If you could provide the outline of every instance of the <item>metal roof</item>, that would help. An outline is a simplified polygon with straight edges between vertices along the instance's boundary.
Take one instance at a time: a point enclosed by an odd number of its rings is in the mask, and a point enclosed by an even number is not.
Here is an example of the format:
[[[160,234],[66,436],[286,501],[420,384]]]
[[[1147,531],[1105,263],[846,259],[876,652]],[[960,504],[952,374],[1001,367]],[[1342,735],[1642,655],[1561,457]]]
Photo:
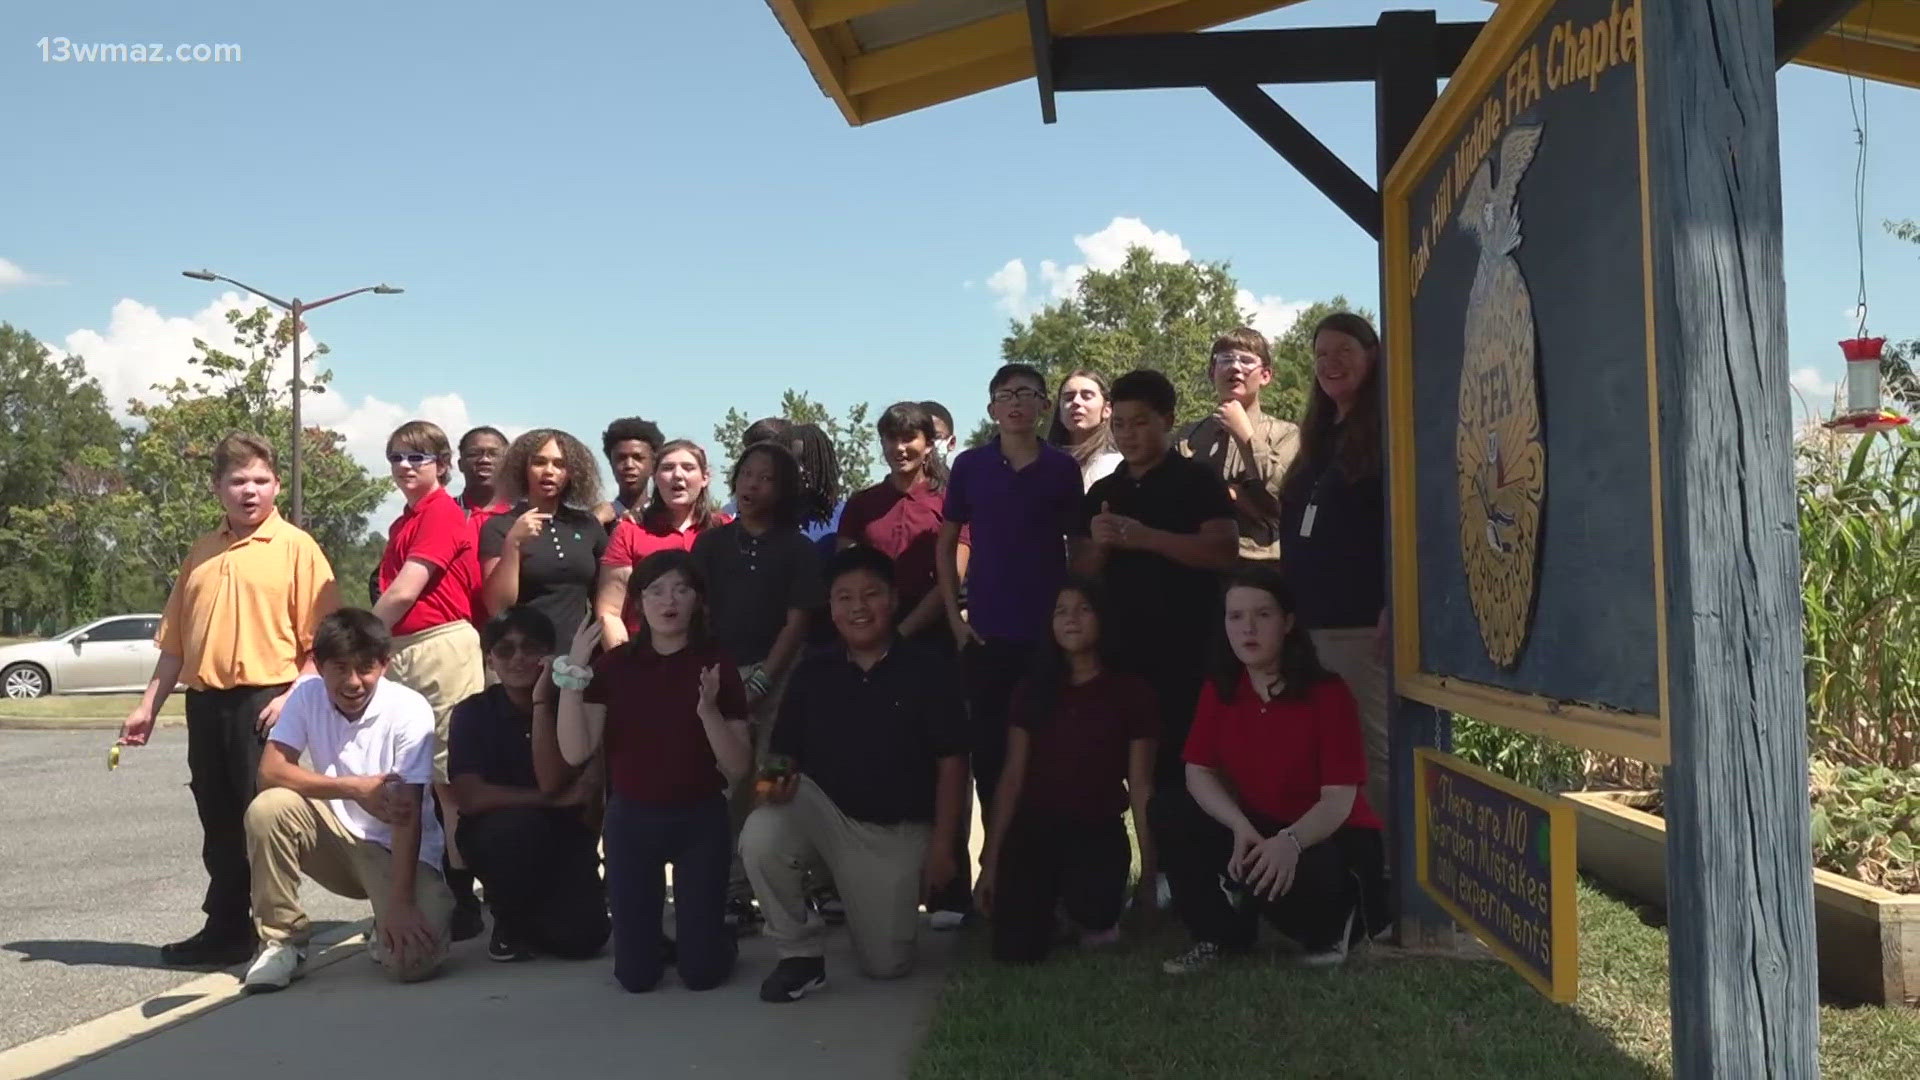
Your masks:
[[[821,87],[851,125],[869,123],[1033,77],[1032,38],[1024,0],[766,0]],[[1920,0],[1863,0],[1850,15],[1798,54],[1797,63],[1920,88]],[[1047,0],[1050,31],[1054,38],[1094,34],[1180,32],[1206,29],[1296,4],[1303,0]],[[1321,3],[1332,20],[1338,18],[1331,3]]]

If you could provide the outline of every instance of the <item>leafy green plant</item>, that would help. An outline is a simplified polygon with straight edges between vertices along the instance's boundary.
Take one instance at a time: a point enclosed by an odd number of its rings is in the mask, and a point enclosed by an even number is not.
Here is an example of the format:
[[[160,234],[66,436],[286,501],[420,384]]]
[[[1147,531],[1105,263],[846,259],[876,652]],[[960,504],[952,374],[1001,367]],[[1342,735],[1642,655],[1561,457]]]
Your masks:
[[[1563,791],[1582,787],[1585,776],[1584,757],[1578,749],[1545,737],[1455,715],[1452,726],[1452,752],[1466,761],[1528,786],[1548,791]]]
[[[1896,892],[1920,893],[1920,767],[1893,769],[1883,765],[1849,766],[1817,761],[1812,766],[1812,826],[1816,863],[1822,868]]]
[[[1845,764],[1907,768],[1920,762],[1920,452],[1920,435],[1908,428],[1878,436],[1846,437],[1811,427],[1795,443],[1802,573],[1809,735],[1813,756]]]

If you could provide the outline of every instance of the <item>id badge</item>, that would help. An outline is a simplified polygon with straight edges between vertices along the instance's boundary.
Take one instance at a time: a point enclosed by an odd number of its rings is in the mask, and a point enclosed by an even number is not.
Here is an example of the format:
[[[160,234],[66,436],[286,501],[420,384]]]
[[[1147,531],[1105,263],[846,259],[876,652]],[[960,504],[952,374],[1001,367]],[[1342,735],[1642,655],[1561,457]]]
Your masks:
[[[1311,537],[1317,513],[1317,504],[1309,504],[1305,509],[1302,519],[1299,534],[1303,539]]]

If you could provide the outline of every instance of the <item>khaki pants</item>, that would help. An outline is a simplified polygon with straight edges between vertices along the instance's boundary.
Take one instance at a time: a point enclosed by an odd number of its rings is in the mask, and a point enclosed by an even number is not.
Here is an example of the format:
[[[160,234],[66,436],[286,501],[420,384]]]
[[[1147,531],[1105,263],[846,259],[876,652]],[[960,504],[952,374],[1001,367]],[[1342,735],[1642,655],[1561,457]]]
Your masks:
[[[1391,780],[1389,757],[1387,671],[1379,654],[1375,627],[1312,630],[1311,636],[1322,665],[1345,681],[1357,701],[1368,766],[1368,778],[1364,791],[1369,804],[1390,832],[1392,809],[1389,799]]]
[[[448,783],[449,718],[454,707],[469,697],[482,692],[487,684],[479,634],[469,622],[459,620],[395,639],[387,677],[425,696],[435,713],[436,745],[433,774],[437,784]]]
[[[731,836],[735,853],[731,859],[727,896],[729,900],[751,900],[754,892],[738,849],[738,843],[745,821],[754,808],[756,783],[760,769],[766,764],[770,739],[787,682],[784,676],[749,712],[749,733],[752,757],[752,768],[747,777],[732,786],[728,793],[728,805]],[[751,670],[750,666],[739,669],[743,678]]]
[[[253,799],[245,818],[255,928],[262,942],[287,941],[304,946],[311,932],[308,918],[297,899],[302,874],[336,895],[372,901],[375,924],[372,941],[378,941],[379,925],[391,895],[392,854],[386,847],[352,836],[341,825],[325,802],[306,798],[287,788],[268,788]],[[431,954],[398,956],[374,950],[377,958],[390,974],[402,981],[422,980],[434,973],[448,954],[453,898],[437,868],[416,864],[415,901],[439,944]]]
[[[915,951],[922,872],[931,832],[930,824],[911,822],[885,827],[848,818],[810,778],[802,776],[795,796],[788,804],[759,806],[748,819],[740,836],[740,852],[766,920],[766,929],[782,958],[823,956],[824,921],[810,914],[804,887],[809,866],[823,863],[830,873],[847,911],[847,925],[862,973],[873,978],[898,978],[911,971]]]

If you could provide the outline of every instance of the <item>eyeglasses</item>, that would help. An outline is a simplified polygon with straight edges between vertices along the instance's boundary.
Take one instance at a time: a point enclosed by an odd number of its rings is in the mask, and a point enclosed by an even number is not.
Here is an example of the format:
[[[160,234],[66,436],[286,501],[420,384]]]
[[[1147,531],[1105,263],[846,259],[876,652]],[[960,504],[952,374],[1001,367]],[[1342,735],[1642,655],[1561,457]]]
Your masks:
[[[396,453],[390,452],[386,456],[391,465],[405,465],[409,467],[416,468],[437,460],[436,455],[421,453]]]
[[[460,456],[464,459],[489,460],[498,459],[502,454],[501,450],[494,448],[475,448],[462,451]]]
[[[1245,351],[1221,351],[1212,354],[1211,361],[1214,365],[1223,366],[1229,366],[1252,369],[1264,366],[1264,362],[1255,354]]]
[[[550,649],[532,641],[518,641],[506,640],[497,643],[491,651],[494,656],[504,660],[512,657],[516,652],[522,657],[535,658],[543,657]]]
[[[657,582],[640,591],[643,598],[656,601],[689,599],[697,595],[694,589],[683,582],[676,581],[670,584],[665,582]]]
[[[1017,389],[996,391],[992,395],[992,401],[997,404],[1009,404],[1017,402],[1021,404],[1031,404],[1045,399],[1044,393],[1028,387],[1022,387]]]

